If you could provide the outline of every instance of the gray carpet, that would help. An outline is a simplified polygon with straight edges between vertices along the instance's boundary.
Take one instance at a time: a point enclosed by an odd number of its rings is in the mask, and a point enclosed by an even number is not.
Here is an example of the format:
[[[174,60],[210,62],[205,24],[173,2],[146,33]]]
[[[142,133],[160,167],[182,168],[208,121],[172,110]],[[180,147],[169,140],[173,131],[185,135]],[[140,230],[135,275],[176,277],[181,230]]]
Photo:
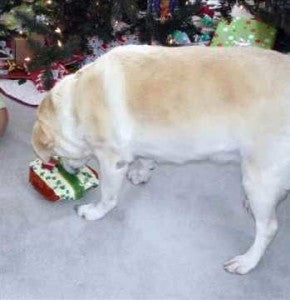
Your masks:
[[[1,182],[0,203],[0,236],[1,240],[0,267],[0,299],[191,299],[290,299],[290,203],[289,199],[281,204],[278,212],[280,223],[280,230],[273,244],[257,269],[247,276],[230,275],[222,270],[222,262],[246,250],[252,241],[254,232],[253,221],[242,208],[243,193],[240,184],[240,173],[238,165],[229,165],[219,166],[207,163],[201,163],[179,167],[165,166],[158,169],[149,184],[141,186],[133,186],[126,181],[122,191],[120,205],[102,221],[88,222],[77,217],[74,211],[74,202],[51,203],[42,199],[27,183],[28,163],[33,157],[30,141],[30,136],[35,110],[9,101],[8,106],[12,117],[7,134],[0,142],[0,156],[1,160],[0,177]],[[99,197],[99,192],[92,192],[82,202],[89,202]]]

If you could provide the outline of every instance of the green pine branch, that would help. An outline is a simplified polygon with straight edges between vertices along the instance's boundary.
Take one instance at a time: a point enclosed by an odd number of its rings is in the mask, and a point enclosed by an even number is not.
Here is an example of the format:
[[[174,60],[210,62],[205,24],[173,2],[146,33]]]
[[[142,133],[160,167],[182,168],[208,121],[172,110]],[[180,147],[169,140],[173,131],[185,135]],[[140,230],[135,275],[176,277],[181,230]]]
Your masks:
[[[30,32],[36,33],[42,35],[47,35],[52,34],[50,33],[54,31],[50,31],[52,30],[47,25],[37,21],[36,17],[31,17],[26,13],[18,11],[16,11],[15,14],[16,18],[21,22],[23,28],[26,28]]]
[[[12,9],[23,4],[23,1],[21,0],[1,0],[0,3],[0,14],[4,14],[3,13],[11,11]]]
[[[71,57],[74,52],[79,49],[80,43],[79,39],[72,39],[66,42],[62,47],[55,45],[48,47],[45,45],[43,45],[39,42],[30,38],[28,41],[31,48],[34,54],[35,55],[33,59],[29,64],[29,70],[35,70],[43,68],[50,68],[54,62],[60,62]]]

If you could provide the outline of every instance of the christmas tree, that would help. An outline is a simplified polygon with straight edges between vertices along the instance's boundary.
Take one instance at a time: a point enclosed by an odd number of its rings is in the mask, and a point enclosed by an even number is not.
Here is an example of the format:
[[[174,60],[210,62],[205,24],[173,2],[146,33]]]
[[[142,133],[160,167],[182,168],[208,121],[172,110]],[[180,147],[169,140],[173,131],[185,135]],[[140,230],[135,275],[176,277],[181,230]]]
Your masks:
[[[3,21],[0,28],[2,35],[13,37],[20,36],[27,38],[29,44],[33,51],[34,55],[32,61],[28,56],[27,63],[30,71],[41,68],[45,69],[44,75],[47,89],[52,85],[52,74],[50,70],[52,64],[58,61],[62,61],[70,57],[78,51],[86,53],[90,50],[87,48],[89,38],[96,35],[106,42],[112,40],[116,34],[114,26],[117,21],[121,19],[126,19],[129,23],[134,25],[137,12],[137,5],[135,0],[112,1],[108,0],[89,0],[85,1],[73,0],[4,0],[0,5],[0,12]],[[44,36],[45,43],[42,43],[35,39],[35,34]]]
[[[46,89],[53,85],[51,67],[54,63],[70,58],[74,53],[79,52],[85,54],[89,54],[88,40],[93,36],[97,36],[106,43],[129,31],[134,32],[138,31],[141,42],[151,44],[153,40],[164,45],[173,45],[167,37],[176,30],[183,30],[192,40],[197,31],[190,18],[200,10],[201,0],[197,0],[194,4],[192,1],[164,0],[157,1],[125,0],[116,1],[110,0],[89,0],[85,1],[75,0],[3,0],[0,5],[1,23],[0,32],[5,36],[26,38],[34,56],[26,58],[26,64],[30,71],[41,68],[45,70],[44,77]],[[120,27],[120,21],[127,26]],[[36,34],[44,39],[35,38]]]
[[[136,34],[141,43],[158,44],[169,46],[177,46],[199,42],[209,43],[220,17],[230,20],[231,7],[236,4],[237,0],[118,0],[120,1],[105,0],[0,0],[0,36],[13,38],[26,39],[29,46],[32,50],[33,55],[26,57],[25,65],[31,71],[40,69],[44,70],[43,79],[47,89],[51,87],[53,82],[52,66],[56,63],[66,61],[78,53],[86,56],[90,54],[90,39],[96,36],[105,43],[119,38],[127,33]],[[273,24],[284,32],[290,32],[290,0],[266,1],[254,0],[250,2],[246,0],[238,0],[245,7],[254,15],[266,22]],[[219,17],[215,18],[218,12]]]

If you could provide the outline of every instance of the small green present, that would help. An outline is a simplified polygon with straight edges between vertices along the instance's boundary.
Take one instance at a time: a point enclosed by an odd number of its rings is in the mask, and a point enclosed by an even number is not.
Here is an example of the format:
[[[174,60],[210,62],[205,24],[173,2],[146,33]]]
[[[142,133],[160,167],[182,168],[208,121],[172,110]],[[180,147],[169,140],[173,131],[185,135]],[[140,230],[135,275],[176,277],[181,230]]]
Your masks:
[[[229,23],[225,20],[220,21],[218,25],[210,46],[220,46],[224,47],[239,46],[257,46],[262,48],[269,49],[273,48],[276,39],[277,31],[274,27],[266,24],[255,19],[241,18],[235,18]]]

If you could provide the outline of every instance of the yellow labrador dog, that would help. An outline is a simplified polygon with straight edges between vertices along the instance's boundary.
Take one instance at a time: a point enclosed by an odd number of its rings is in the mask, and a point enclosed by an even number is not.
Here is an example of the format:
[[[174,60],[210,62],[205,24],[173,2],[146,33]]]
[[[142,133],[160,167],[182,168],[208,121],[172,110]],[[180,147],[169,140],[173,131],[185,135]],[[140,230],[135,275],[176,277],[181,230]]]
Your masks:
[[[117,199],[123,179],[126,175],[136,184],[148,180],[150,171],[154,166],[153,161],[181,163],[212,158],[216,160],[231,160],[235,156],[240,157],[243,179],[243,185],[256,222],[256,237],[254,243],[245,254],[237,256],[225,264],[225,269],[231,273],[246,274],[257,265],[277,230],[276,206],[279,200],[284,197],[289,186],[290,170],[290,57],[275,52],[248,47],[232,48],[213,48],[195,47],[169,48],[154,46],[125,46],[114,49],[73,75],[68,76],[54,87],[39,107],[37,118],[33,133],[33,146],[38,156],[45,161],[53,155],[58,155],[66,160],[67,168],[78,168],[90,157],[97,158],[100,165],[101,187],[102,198],[100,202],[79,206],[78,214],[88,220],[95,220],[103,217],[117,205]]]

